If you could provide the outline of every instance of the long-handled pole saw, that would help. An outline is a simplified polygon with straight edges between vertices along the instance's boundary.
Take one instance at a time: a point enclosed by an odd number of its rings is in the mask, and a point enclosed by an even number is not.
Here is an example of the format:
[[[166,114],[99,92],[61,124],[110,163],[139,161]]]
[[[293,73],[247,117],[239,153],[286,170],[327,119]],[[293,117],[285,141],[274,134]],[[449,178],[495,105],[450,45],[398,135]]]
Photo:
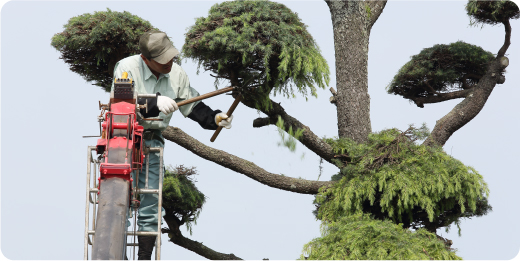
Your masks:
[[[224,88],[211,92],[192,98],[179,102],[177,104],[179,107],[185,105],[198,101],[202,100],[222,94],[233,90],[236,87],[227,87],[225,88]]]
[[[234,90],[236,88],[232,86],[224,88],[195,97],[176,103],[179,107],[209,98]],[[235,99],[235,100],[232,105],[226,113],[228,117],[231,116],[237,106],[240,103],[241,97],[240,93]],[[215,132],[209,141],[214,142],[217,137],[222,129],[223,127],[219,126]],[[100,109],[104,106],[108,107],[107,105],[99,103]],[[98,136],[83,136],[84,138],[91,137],[100,137]],[[141,95],[138,97],[147,97],[147,95]],[[153,94],[149,97],[155,97],[155,94]],[[152,120],[154,119],[150,119],[148,120]]]

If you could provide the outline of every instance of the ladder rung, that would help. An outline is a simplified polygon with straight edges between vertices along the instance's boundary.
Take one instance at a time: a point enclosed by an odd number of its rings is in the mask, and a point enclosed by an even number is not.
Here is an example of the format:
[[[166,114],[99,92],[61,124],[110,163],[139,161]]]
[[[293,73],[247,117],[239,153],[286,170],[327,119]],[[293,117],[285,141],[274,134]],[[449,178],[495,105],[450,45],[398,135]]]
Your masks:
[[[135,232],[135,234],[138,236],[156,236],[160,235],[160,232],[150,232],[142,231],[139,231]],[[134,235],[134,232],[132,231],[127,231],[127,235],[129,236],[133,236]]]
[[[140,189],[139,192],[139,194],[158,194],[159,192],[159,190],[157,189]],[[91,188],[89,189],[90,193],[95,193],[99,192],[99,189],[95,188]]]
[[[139,231],[135,232],[135,235],[140,236],[157,236],[161,234],[158,232],[152,232],[142,231]],[[94,235],[95,233],[95,231],[93,230],[88,230],[87,234],[88,233],[90,235]],[[134,234],[134,232],[132,231],[127,231],[127,235],[129,236],[133,236]]]
[[[138,192],[140,194],[158,194],[159,192],[159,190],[157,189],[139,189]]]

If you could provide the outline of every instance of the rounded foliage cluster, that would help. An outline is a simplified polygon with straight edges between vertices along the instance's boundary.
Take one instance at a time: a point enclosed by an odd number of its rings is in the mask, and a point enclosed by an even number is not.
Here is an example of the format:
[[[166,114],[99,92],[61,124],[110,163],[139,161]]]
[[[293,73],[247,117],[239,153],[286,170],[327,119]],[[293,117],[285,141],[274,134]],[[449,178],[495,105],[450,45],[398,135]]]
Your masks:
[[[423,229],[413,232],[387,220],[384,221],[372,219],[369,215],[359,213],[354,215],[343,217],[333,222],[322,225],[322,237],[316,238],[305,245],[300,259],[325,260],[419,260],[424,259],[447,260],[459,260],[463,258],[458,257],[452,249],[447,249],[442,241],[438,240],[436,235]]]
[[[324,190],[316,196],[317,210],[317,217],[325,221],[337,221],[340,217],[351,215],[358,212],[371,213],[375,219],[389,219],[396,223],[403,223],[404,227],[424,228],[434,233],[439,226],[448,228],[453,223],[458,225],[461,218],[485,215],[492,207],[486,202],[489,190],[481,175],[471,167],[465,165],[444,152],[442,148],[417,145],[414,141],[425,136],[428,130],[424,126],[420,129],[410,128],[403,133],[394,128],[369,135],[369,141],[361,145],[347,139],[327,139],[338,155],[339,160],[337,163],[342,171],[332,179],[338,181],[331,188]]]
[[[265,94],[269,94],[272,89],[286,96],[294,97],[293,83],[297,87],[297,91],[306,96],[309,90],[312,95],[316,96],[315,84],[323,89],[329,80],[329,68],[316,43],[296,14],[283,4],[267,1],[251,1],[247,0],[226,2],[214,5],[209,11],[208,17],[202,17],[197,19],[195,24],[187,31],[183,51],[184,57],[196,60],[203,68],[216,74],[216,83],[220,79],[228,79],[234,86],[245,87],[256,87],[263,88]]]
[[[432,47],[423,49],[419,54],[412,56],[410,61],[403,66],[394,77],[392,81],[387,88],[388,93],[399,95],[409,99],[434,96],[440,93],[444,93],[459,90],[471,88],[485,74],[488,63],[494,58],[493,54],[484,50],[480,47],[459,41],[448,45],[439,44]]]
[[[166,169],[163,182],[163,207],[168,214],[173,214],[180,222],[179,226],[185,224],[191,233],[192,222],[195,222],[199,215],[205,202],[205,195],[197,189],[191,176],[196,174],[195,167],[187,168],[181,165],[174,168],[170,167]]]
[[[467,2],[466,8],[467,14],[470,16],[472,24],[476,24],[480,23],[485,24],[495,25],[499,23],[502,23],[510,19],[517,19],[520,17],[520,13],[519,8],[514,2],[501,0],[497,1],[481,1],[471,0]]]
[[[51,45],[61,52],[61,58],[70,66],[70,70],[79,74],[88,82],[93,82],[93,84],[101,87],[107,91],[110,91],[111,83],[115,64],[120,60],[131,55],[140,53],[138,44],[140,36],[145,32],[155,29],[149,22],[127,12],[114,12],[107,8],[107,11],[99,12],[92,14],[87,13],[82,15],[71,18],[64,27],[64,31],[56,34],[52,38]]]

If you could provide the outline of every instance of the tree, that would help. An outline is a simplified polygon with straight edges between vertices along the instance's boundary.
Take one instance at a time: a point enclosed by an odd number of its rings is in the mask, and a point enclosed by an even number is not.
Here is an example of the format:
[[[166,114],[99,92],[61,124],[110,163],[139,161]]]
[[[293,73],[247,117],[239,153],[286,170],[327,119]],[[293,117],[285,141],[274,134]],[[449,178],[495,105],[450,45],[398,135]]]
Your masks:
[[[304,246],[304,254],[300,255],[300,259],[337,260],[349,260],[353,259],[360,260],[372,259],[383,260],[436,259],[448,260],[461,259],[453,252],[447,251],[443,243],[437,239],[434,234],[423,230],[419,230],[414,233],[401,227],[388,220],[382,221],[372,219],[370,216],[360,213],[343,217],[339,220],[330,224],[323,228],[322,237],[313,240]],[[345,246],[333,251],[329,250],[335,245]]]
[[[110,91],[114,68],[116,63],[120,60],[131,55],[139,53],[139,37],[145,32],[155,29],[149,22],[127,12],[114,12],[109,9],[105,12],[96,12],[93,14],[85,14],[71,18],[64,27],[64,31],[56,34],[52,38],[51,45],[63,54],[60,58],[69,65],[71,71],[75,72],[82,76],[88,82],[93,82],[93,84],[102,88],[106,91]]]
[[[392,258],[382,254],[394,243],[409,240],[411,255],[395,255],[404,258],[422,258],[423,253],[430,258],[457,258],[449,247],[449,241],[439,250],[439,242],[431,232],[440,227],[447,227],[462,218],[485,215],[491,208],[487,202],[488,189],[481,176],[473,169],[447,155],[441,148],[452,134],[474,118],[481,110],[495,85],[505,82],[504,70],[508,63],[505,54],[510,44],[511,30],[508,19],[517,19],[519,15],[518,7],[510,1],[486,2],[469,1],[466,8],[474,23],[503,24],[506,32],[504,44],[495,56],[475,46],[461,42],[450,44],[440,44],[424,50],[403,67],[388,87],[388,91],[415,102],[418,106],[458,98],[465,99],[438,122],[430,135],[425,128],[411,128],[402,132],[395,129],[372,133],[370,121],[367,70],[369,33],[385,7],[387,1],[327,1],[331,14],[335,42],[337,91],[334,95],[338,120],[338,138],[322,139],[316,136],[311,129],[287,113],[281,105],[271,100],[269,94],[280,93],[290,97],[294,94],[293,83],[297,92],[313,94],[313,84],[323,87],[328,78],[328,69],[320,59],[319,51],[297,17],[281,5],[264,1],[239,1],[217,4],[211,9],[207,18],[200,18],[187,34],[183,51],[186,56],[197,60],[203,69],[212,71],[217,79],[228,79],[245,96],[243,103],[248,107],[259,110],[267,116],[254,120],[253,127],[277,125],[289,134],[299,133],[298,141],[325,160],[338,166],[339,172],[332,181],[312,181],[288,177],[268,172],[251,162],[204,145],[177,128],[170,127],[163,132],[164,137],[201,157],[242,174],[271,187],[293,192],[316,195],[317,215],[323,222],[323,238],[314,240],[306,246],[304,258]],[[374,239],[387,235],[393,235],[389,245],[380,248],[352,247],[369,242],[353,242],[357,232],[348,225],[357,218],[361,227],[372,229]],[[167,221],[173,242],[211,259],[233,259],[237,257],[212,251],[197,242],[184,242],[176,224]],[[403,178],[409,185],[424,179],[424,183],[409,190],[403,186]],[[364,188],[359,195],[346,197],[355,186]],[[301,41],[301,48],[290,49],[288,41]],[[404,235],[409,228],[418,228],[409,239]],[[415,244],[429,245],[431,249],[417,248]],[[297,62],[307,56],[312,60]],[[402,223],[402,228],[396,227],[395,223]],[[417,140],[426,139],[420,146]],[[327,246],[327,253],[319,250]],[[277,32],[286,37],[277,37]],[[345,231],[338,236],[337,231]]]

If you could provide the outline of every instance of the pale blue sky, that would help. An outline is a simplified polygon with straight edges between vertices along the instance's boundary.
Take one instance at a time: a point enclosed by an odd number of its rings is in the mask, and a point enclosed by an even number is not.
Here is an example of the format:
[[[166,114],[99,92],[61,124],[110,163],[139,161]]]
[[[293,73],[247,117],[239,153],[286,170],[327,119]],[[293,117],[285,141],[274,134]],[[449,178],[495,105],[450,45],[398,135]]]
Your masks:
[[[87,146],[95,144],[96,139],[83,139],[82,135],[97,135],[97,101],[108,102],[108,95],[69,70],[56,50],[50,46],[51,36],[61,31],[70,17],[109,9],[116,11],[128,11],[145,19],[168,34],[180,50],[184,40],[184,34],[196,17],[205,16],[214,2],[209,1],[119,2],[94,1],[88,2],[56,1],[11,1],[1,8],[1,250],[8,259],[83,259],[83,249],[86,158]],[[319,235],[319,223],[311,213],[313,196],[296,194],[267,187],[242,175],[202,159],[173,143],[167,142],[165,150],[165,164],[195,166],[199,171],[196,185],[208,198],[192,236],[184,229],[183,234],[219,252],[232,253],[244,259],[295,259],[299,257],[303,245]],[[516,19],[512,24],[512,44],[507,53],[510,60],[505,84],[497,86],[481,113],[472,121],[454,134],[444,147],[449,154],[478,170],[490,187],[493,211],[485,217],[462,221],[462,236],[458,238],[456,226],[448,234],[442,230],[439,234],[452,240],[459,256],[465,259],[510,259],[518,255],[520,244],[518,169],[520,140],[516,137],[520,126],[520,76],[519,72],[520,50],[520,23]],[[504,42],[503,26],[468,27],[469,21],[464,9],[465,1],[408,2],[404,1],[390,1],[371,32],[369,59],[369,91],[371,98],[371,118],[373,131],[394,127],[404,130],[410,124],[420,125],[425,121],[430,128],[460,101],[452,101],[418,108],[400,97],[387,94],[385,88],[399,68],[422,49],[440,43],[450,43],[460,40],[480,46],[495,54]],[[255,111],[239,105],[234,114],[233,129],[223,131],[215,143],[209,142],[212,132],[201,129],[198,124],[177,114],[172,118],[171,125],[178,127],[204,143],[251,161],[271,172],[316,180],[319,174],[319,158],[299,143],[295,154],[277,145],[279,138],[275,127],[252,128],[252,122],[259,114]],[[326,89],[318,91],[319,99],[311,98],[307,102],[301,97],[289,100],[275,97],[290,114],[312,129],[320,137],[337,135],[336,108],[327,101],[331,93]],[[329,10],[324,1],[282,1],[298,14],[318,43],[334,73],[334,44]],[[213,90],[213,78],[207,73],[196,74],[196,64],[184,60],[183,66],[190,78],[191,84],[202,94]],[[169,243],[164,235],[162,259],[203,259],[198,255]],[[208,106],[226,111],[233,101],[229,96],[218,96],[207,101]],[[338,169],[325,162],[321,180],[328,180]],[[335,75],[331,76],[330,86],[335,86]]]

